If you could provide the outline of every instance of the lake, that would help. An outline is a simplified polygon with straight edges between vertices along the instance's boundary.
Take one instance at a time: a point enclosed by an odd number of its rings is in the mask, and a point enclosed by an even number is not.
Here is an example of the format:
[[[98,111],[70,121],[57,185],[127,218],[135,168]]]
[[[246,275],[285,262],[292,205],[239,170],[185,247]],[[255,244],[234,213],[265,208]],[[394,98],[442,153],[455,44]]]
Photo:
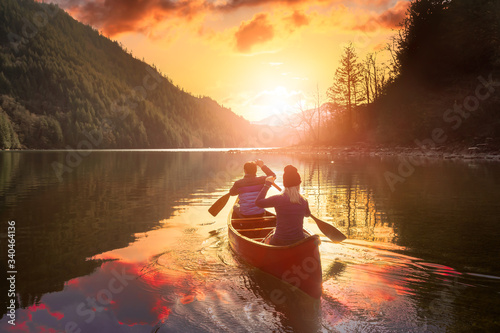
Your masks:
[[[92,151],[83,156],[67,151],[13,151],[0,153],[0,203],[2,270],[10,279],[4,286],[15,289],[15,298],[2,291],[0,331],[16,332],[497,332],[500,328],[500,163],[483,161],[424,160],[395,184],[388,175],[397,175],[402,161],[395,157],[343,157],[324,155],[213,151],[159,151]],[[320,250],[323,273],[323,294],[319,303],[302,299],[276,304],[269,295],[270,285],[286,288],[244,264],[228,247],[227,216],[235,196],[215,218],[206,210],[243,175],[243,162],[260,158],[278,175],[277,183],[282,186],[283,167],[288,164],[296,165],[302,178],[302,189],[314,215],[334,225],[349,237],[337,245],[323,236],[312,219],[306,219],[304,227],[321,236]],[[14,256],[8,258],[10,239],[15,241]],[[16,301],[14,316],[8,308],[11,299]],[[15,221],[14,229],[8,229],[10,221]]]

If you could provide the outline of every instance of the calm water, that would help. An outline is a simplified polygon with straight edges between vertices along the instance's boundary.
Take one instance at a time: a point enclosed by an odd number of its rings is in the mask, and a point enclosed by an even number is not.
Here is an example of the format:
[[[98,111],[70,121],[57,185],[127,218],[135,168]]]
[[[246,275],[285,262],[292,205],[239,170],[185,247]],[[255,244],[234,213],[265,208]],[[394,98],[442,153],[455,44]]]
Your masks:
[[[428,161],[391,190],[384,176],[386,172],[397,173],[400,161],[375,158],[312,158],[305,155],[287,155],[216,152],[107,151],[91,153],[80,161],[68,152],[0,152],[0,201],[2,277],[7,271],[7,221],[15,220],[17,305],[15,327],[7,323],[7,291],[2,291],[0,331],[25,332],[476,332],[498,332],[500,323],[500,162]],[[323,236],[320,248],[323,271],[323,296],[318,304],[290,294],[284,304],[276,304],[270,296],[270,290],[287,287],[269,280],[237,259],[228,246],[226,220],[230,203],[214,218],[206,210],[229,189],[233,181],[242,176],[242,163],[260,157],[278,174],[279,185],[285,164],[295,164],[302,176],[304,195],[308,198],[313,213],[341,229],[350,239],[335,245]],[[72,165],[57,177],[53,162]],[[311,219],[304,223],[309,230],[321,234]]]

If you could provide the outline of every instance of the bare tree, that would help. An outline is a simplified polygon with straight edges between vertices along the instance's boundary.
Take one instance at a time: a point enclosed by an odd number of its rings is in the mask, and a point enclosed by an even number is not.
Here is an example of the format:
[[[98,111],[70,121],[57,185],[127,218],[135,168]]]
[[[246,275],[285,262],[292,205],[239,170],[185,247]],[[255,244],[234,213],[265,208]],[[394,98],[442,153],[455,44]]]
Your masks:
[[[376,69],[371,65],[374,63],[374,59],[373,53],[369,53],[366,57],[364,64],[363,79],[364,87],[363,87],[366,97],[366,101],[369,105],[372,101],[371,97],[372,97],[374,92],[373,81],[376,80],[376,72],[371,71]]]
[[[291,115],[286,118],[286,126],[296,131],[300,142],[304,142],[308,136],[312,136],[313,126],[312,117],[313,115],[310,110],[307,110],[304,106],[301,99],[297,103],[297,110],[299,111]],[[301,139],[301,132],[303,133],[303,137]]]
[[[322,119],[324,123],[324,120],[328,111],[324,106],[325,105],[321,102],[319,86],[317,83],[316,90],[316,100],[315,105],[317,117],[317,142],[319,143],[321,138],[320,137],[320,130],[322,127]]]
[[[364,62],[363,79],[363,90],[365,94],[366,102],[369,104],[373,102],[379,98],[382,94],[383,90],[385,86],[389,80],[387,71],[388,67],[385,63],[377,64],[377,53],[375,52],[373,53],[368,53]]]
[[[391,43],[387,43],[386,50],[390,52],[391,56],[391,61],[390,65],[391,67],[390,76],[395,77],[399,76],[401,71],[401,66],[397,58],[397,48],[398,38],[394,36],[391,40]],[[401,31],[398,33],[401,34]]]

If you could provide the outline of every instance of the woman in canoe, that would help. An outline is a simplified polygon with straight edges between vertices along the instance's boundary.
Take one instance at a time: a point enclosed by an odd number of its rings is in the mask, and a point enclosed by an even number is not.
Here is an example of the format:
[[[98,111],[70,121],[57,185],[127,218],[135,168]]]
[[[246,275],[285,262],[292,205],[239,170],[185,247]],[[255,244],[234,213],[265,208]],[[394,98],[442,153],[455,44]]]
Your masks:
[[[265,198],[270,187],[277,177],[271,176],[267,177],[264,186],[257,197],[255,202],[256,206],[263,208],[274,207],[276,212],[276,228],[270,240],[265,242],[272,245],[290,245],[304,238],[303,227],[303,218],[311,215],[307,200],[300,194],[300,187],[301,179],[295,167],[291,165],[287,165],[284,169],[283,182],[285,189],[282,194]]]

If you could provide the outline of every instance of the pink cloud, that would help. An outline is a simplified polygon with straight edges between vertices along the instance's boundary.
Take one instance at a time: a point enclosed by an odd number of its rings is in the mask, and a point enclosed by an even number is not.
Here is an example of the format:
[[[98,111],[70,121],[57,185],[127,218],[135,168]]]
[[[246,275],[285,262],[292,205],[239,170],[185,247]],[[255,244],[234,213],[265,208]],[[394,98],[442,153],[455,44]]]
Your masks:
[[[341,6],[350,10],[360,9],[362,13],[371,10],[380,14],[373,14],[369,21],[357,23],[351,25],[355,30],[370,31],[380,28],[394,28],[402,20],[409,5],[409,1],[399,1],[391,8],[387,9],[391,4],[393,0],[356,0],[352,1],[340,0],[233,0],[222,1],[194,0],[50,0],[61,6],[77,19],[100,30],[105,34],[112,36],[128,32],[140,32],[150,36],[157,35],[160,25],[164,26],[170,24],[176,26],[195,22],[194,31],[204,31],[202,23],[204,16],[216,14],[230,14],[241,8],[253,8],[262,7],[262,11],[250,22],[241,22],[236,37],[238,50],[245,52],[251,49],[253,45],[270,40],[276,36],[278,29],[270,23],[269,14],[275,8],[283,9],[291,14],[283,16],[289,29],[281,30],[290,32],[300,27],[310,25],[312,19],[306,11],[316,5],[320,5],[324,8],[331,6]],[[203,19],[195,21],[196,17]]]

